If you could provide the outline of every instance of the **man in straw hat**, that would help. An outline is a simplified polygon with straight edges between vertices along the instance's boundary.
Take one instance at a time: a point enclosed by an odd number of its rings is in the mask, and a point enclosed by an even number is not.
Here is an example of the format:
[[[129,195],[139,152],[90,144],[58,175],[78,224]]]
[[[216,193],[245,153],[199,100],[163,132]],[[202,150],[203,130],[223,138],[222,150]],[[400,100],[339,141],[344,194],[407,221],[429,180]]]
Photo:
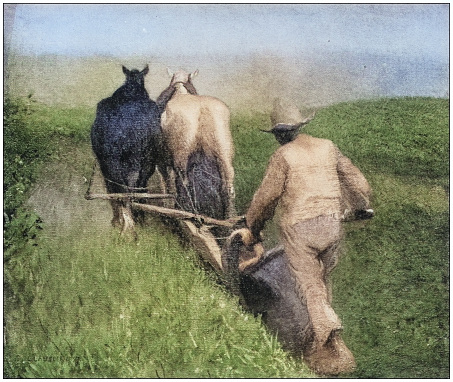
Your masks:
[[[299,297],[306,302],[313,330],[313,337],[309,348],[304,350],[304,358],[310,367],[321,374],[336,374],[353,371],[355,365],[354,357],[341,339],[339,333],[342,329],[341,322],[331,306],[331,291],[328,285],[328,276],[337,263],[339,246],[342,235],[341,220],[347,215],[369,217],[373,216],[373,210],[369,209],[371,189],[367,181],[358,168],[329,140],[317,138],[304,134],[299,134],[299,129],[310,122],[315,116],[303,117],[297,108],[280,100],[276,100],[271,117],[273,128],[267,132],[272,133],[281,145],[271,157],[263,180],[255,194],[246,215],[246,221],[252,235],[251,244],[260,241],[260,234],[267,220],[272,219],[277,203],[281,208],[281,218],[279,223],[282,241],[290,268],[296,281]]]

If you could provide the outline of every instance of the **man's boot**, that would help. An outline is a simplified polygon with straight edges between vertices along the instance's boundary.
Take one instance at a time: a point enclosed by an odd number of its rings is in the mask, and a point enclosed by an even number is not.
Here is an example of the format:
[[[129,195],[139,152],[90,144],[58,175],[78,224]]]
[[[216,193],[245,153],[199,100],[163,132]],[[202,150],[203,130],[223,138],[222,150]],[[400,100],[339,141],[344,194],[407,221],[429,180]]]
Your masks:
[[[354,357],[343,341],[338,331],[333,331],[324,345],[320,346],[311,349],[304,354],[304,359],[307,364],[312,370],[321,375],[329,375],[333,376],[342,373],[350,373],[355,369],[356,365]]]

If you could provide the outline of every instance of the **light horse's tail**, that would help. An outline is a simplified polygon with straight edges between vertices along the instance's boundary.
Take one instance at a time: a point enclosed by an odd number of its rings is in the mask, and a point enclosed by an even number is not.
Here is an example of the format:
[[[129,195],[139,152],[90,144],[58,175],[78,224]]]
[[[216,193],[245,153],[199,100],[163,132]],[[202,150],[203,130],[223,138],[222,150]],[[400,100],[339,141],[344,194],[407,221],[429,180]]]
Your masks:
[[[177,196],[177,202],[182,209],[196,213],[202,214],[219,219],[227,219],[227,201],[221,187],[223,183],[218,163],[216,158],[206,155],[203,150],[198,150],[190,155],[187,166],[187,185],[184,184],[178,175],[176,180]]]

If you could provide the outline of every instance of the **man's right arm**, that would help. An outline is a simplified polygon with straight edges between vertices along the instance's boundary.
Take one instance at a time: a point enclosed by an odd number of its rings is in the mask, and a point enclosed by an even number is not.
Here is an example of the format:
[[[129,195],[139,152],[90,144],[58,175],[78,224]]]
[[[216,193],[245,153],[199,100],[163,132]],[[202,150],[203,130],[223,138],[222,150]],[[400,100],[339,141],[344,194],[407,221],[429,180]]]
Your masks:
[[[279,152],[276,152],[270,159],[263,179],[261,184],[254,195],[250,206],[246,214],[246,219],[247,225],[252,232],[256,240],[258,240],[261,231],[264,227],[266,221],[272,218],[279,200],[284,190],[285,186],[287,170],[287,166],[286,162]]]

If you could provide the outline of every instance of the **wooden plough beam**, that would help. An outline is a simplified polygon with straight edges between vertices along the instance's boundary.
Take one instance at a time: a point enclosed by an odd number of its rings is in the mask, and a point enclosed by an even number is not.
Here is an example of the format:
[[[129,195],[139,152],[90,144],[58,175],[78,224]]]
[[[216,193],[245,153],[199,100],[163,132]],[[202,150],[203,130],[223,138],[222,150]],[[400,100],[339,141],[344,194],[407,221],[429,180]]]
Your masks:
[[[100,194],[86,193],[85,199],[90,200],[96,199],[109,200],[135,199],[174,199],[174,195],[168,194],[161,194],[139,193],[120,193]]]
[[[216,239],[209,229],[214,225],[229,228],[235,228],[239,222],[245,221],[245,217],[241,216],[236,217],[225,220],[220,220],[203,215],[197,214],[182,210],[162,207],[151,204],[145,204],[133,202],[142,199],[158,200],[171,199],[175,199],[175,195],[169,194],[153,194],[145,192],[113,193],[108,194],[102,193],[91,193],[91,187],[97,163],[96,161],[93,167],[93,173],[89,181],[88,188],[85,195],[86,200],[100,199],[103,200],[130,200],[133,208],[139,209],[146,212],[158,214],[168,217],[178,219],[184,235],[188,238],[192,245],[199,253],[219,274],[223,274],[222,260],[221,262],[222,251]],[[196,224],[197,222],[202,224]]]
[[[245,220],[245,216],[238,216],[225,220],[216,219],[205,215],[192,213],[187,211],[176,209],[163,207],[152,204],[147,204],[135,202],[133,200],[146,199],[152,199],[156,200],[169,199],[175,199],[175,195],[169,194],[133,193],[113,193],[107,194],[91,193],[89,188],[85,196],[86,200],[100,199],[103,200],[131,200],[131,207],[145,212],[157,214],[176,219],[180,221],[180,226],[184,234],[189,240],[194,248],[197,250],[204,260],[208,262],[219,274],[223,274],[222,260],[221,262],[222,251],[215,237],[210,231],[210,227],[217,226],[234,229],[237,225]]]
[[[234,217],[227,220],[221,220],[209,217],[204,215],[196,214],[190,212],[152,205],[137,203],[133,202],[132,207],[151,213],[155,213],[180,220],[181,227],[192,245],[199,253],[215,270],[221,274],[223,273],[222,260],[222,251],[215,238],[210,231],[208,225],[213,225],[230,228],[234,228],[239,223],[244,220],[243,216]],[[197,226],[192,220],[200,221],[202,226]]]
[[[231,218],[227,220],[221,220],[217,219],[204,215],[192,213],[187,211],[168,208],[147,204],[138,203],[132,202],[132,207],[142,210],[146,212],[155,213],[178,219],[187,219],[199,221],[204,224],[221,226],[224,227],[233,228],[237,223],[241,222],[244,218],[243,216],[239,216]]]

